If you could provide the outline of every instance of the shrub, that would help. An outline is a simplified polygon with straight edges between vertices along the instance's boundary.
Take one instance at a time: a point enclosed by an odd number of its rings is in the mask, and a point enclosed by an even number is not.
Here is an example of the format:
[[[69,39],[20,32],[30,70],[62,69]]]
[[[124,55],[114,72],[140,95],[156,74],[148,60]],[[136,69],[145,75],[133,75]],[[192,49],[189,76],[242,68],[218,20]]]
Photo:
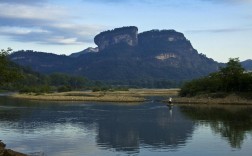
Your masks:
[[[44,86],[24,86],[21,90],[20,88],[19,93],[34,93],[38,94],[47,93],[51,92],[51,87],[46,85]]]
[[[63,86],[58,87],[57,91],[60,92],[67,92],[72,90],[70,86],[65,85]]]

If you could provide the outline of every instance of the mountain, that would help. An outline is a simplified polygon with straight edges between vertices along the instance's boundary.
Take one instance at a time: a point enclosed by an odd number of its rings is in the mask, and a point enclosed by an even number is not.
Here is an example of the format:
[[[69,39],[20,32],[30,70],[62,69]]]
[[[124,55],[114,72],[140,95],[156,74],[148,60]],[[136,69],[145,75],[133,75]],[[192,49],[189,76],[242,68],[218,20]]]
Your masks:
[[[193,47],[188,39],[181,33],[174,30],[154,30],[143,32],[138,35],[138,28],[133,26],[129,26],[103,32],[94,37],[94,41],[99,48],[94,50],[91,48],[87,49],[81,52],[72,54],[69,56],[29,51],[19,51],[14,53],[10,56],[11,60],[24,66],[28,66],[36,71],[48,74],[48,73],[59,72],[75,75],[81,75],[93,80],[98,80],[110,82],[117,82],[120,84],[129,84],[136,81],[140,82],[169,81],[177,82],[205,76],[211,72],[217,71],[218,67],[218,63],[202,54],[199,54]]]
[[[50,53],[38,52],[30,50],[24,51],[25,50],[20,50],[22,51],[15,52],[10,55],[10,60],[22,66],[31,68],[34,71],[46,74],[50,74],[56,72],[66,73],[71,74],[71,72],[73,69],[72,64],[74,61],[74,59],[68,56],[62,55],[58,55]]]
[[[252,60],[248,59],[249,60],[246,60],[242,62],[241,63],[243,67],[247,70],[252,71]]]

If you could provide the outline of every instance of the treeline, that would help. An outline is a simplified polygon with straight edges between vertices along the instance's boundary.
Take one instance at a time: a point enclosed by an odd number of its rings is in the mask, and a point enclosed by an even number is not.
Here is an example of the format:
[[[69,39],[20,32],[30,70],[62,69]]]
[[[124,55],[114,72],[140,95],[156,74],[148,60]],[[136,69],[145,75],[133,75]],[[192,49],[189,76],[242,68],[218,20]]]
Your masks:
[[[177,88],[182,86],[183,82],[181,80],[180,82],[171,80],[163,79],[159,80],[151,79],[141,79],[139,80],[132,80],[116,81],[117,80],[111,81],[105,81],[106,84],[109,84],[113,86],[119,86],[121,85],[126,86],[130,88],[157,88],[161,89],[168,88]]]
[[[15,70],[16,75],[19,75],[14,79],[10,81],[5,81],[1,84],[0,89],[4,90],[24,92],[30,92],[39,93],[52,92],[56,91],[61,92],[75,90],[88,89],[93,87],[94,83],[90,81],[83,77],[75,76],[71,76],[64,74],[59,73],[55,73],[50,75],[44,75],[34,72],[30,70],[16,65]]]
[[[252,73],[250,73],[246,72],[244,68],[242,67],[238,58],[231,58],[227,64],[226,67],[222,67],[219,71],[211,74],[209,76],[198,79],[185,83],[182,87],[180,92],[180,96],[186,97],[196,96],[196,95],[212,93],[221,93],[218,95],[229,93],[235,93],[252,92]]]
[[[9,83],[14,81],[19,78],[20,78],[20,76],[18,68],[15,67],[14,63],[10,62],[7,58],[7,55],[13,50],[9,48],[7,50],[3,50],[3,48],[0,52],[0,86],[4,85],[5,83]]]
[[[17,91],[24,93],[30,92],[37,93],[56,92],[54,91],[62,92],[74,90],[87,90],[100,91],[104,91],[111,90],[109,91],[120,90],[128,90],[128,87],[116,87],[109,85],[107,85],[101,82],[88,80],[87,78],[80,76],[72,76],[65,74],[60,73],[56,73],[49,75],[45,75],[32,71],[31,69],[20,66],[12,62],[8,58],[8,54],[12,51],[9,47],[7,50],[2,49],[0,52],[0,90]]]
[[[130,88],[169,88],[177,86],[179,84],[173,81],[165,80],[142,80],[120,81],[107,81],[105,82],[88,80],[87,78],[80,76],[71,76],[66,74],[60,73],[54,73],[50,75],[46,75],[38,73],[33,71],[29,68],[20,66],[12,62],[7,58],[12,49],[8,49],[6,50],[2,50],[0,54],[1,58],[0,67],[0,90],[18,91],[22,93],[32,92],[37,93],[52,92],[56,91],[61,92],[75,90],[81,90],[104,91],[124,91]]]
[[[61,92],[75,90],[85,89],[89,86],[90,86],[91,81],[90,83],[86,78],[83,77],[71,76],[64,74],[59,73],[55,73],[55,74],[48,75],[44,75],[36,74],[37,75],[31,74],[24,74],[22,78],[18,81],[14,83],[14,86],[16,86],[20,92],[34,92],[38,93],[43,92],[47,92],[56,91]]]
[[[18,91],[21,93],[40,93],[61,92],[73,91],[88,90],[92,90],[93,92],[100,91],[107,91],[124,90],[128,90],[128,88],[126,87],[117,87],[105,84],[99,81],[92,81],[87,79],[87,78],[79,76],[71,76],[66,74],[60,73],[56,73],[49,75],[44,75],[37,73],[31,71],[27,72],[27,69],[22,69],[19,77],[16,81],[10,83],[6,83],[1,86],[1,89],[7,90]]]

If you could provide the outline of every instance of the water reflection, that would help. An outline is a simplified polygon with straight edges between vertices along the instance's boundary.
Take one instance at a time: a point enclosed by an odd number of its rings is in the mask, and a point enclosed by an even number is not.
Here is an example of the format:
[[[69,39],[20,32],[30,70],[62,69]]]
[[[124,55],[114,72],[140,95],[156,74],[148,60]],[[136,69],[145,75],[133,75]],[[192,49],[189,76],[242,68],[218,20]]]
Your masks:
[[[147,147],[157,149],[163,148],[170,149],[176,149],[185,145],[187,139],[191,136],[193,129],[193,123],[185,118],[180,112],[178,108],[173,108],[174,116],[171,116],[167,107],[163,105],[162,106],[155,104],[158,106],[147,106],[145,105],[137,108],[133,108],[126,110],[121,110],[111,111],[106,114],[104,114],[104,118],[98,121],[99,129],[97,139],[97,143],[105,147],[114,148],[117,150],[135,151],[139,151],[139,144],[143,144]]]
[[[181,106],[181,111],[187,116],[196,121],[200,121],[199,124],[209,124],[213,132],[221,135],[221,137],[228,141],[231,147],[234,148],[241,148],[244,141],[248,132],[252,130],[252,107],[246,106]]]
[[[51,156],[55,155],[59,156],[64,155],[119,155],[122,153],[129,155],[133,154],[140,155],[143,150],[145,154],[154,155],[153,151],[158,152],[177,152],[187,148],[188,143],[193,141],[193,137],[196,127],[198,132],[204,131],[204,126],[200,125],[210,125],[212,131],[220,136],[230,143],[230,147],[237,148],[242,147],[244,141],[252,129],[252,122],[251,117],[252,107],[245,107],[231,106],[227,107],[219,106],[171,106],[169,107],[162,103],[149,103],[134,105],[120,105],[108,103],[74,103],[32,102],[21,100],[16,100],[0,97],[0,139],[5,139],[7,144],[13,147],[20,151],[38,152],[42,151]],[[207,136],[208,139],[213,136]],[[193,151],[193,149],[188,150]]]
[[[165,105],[160,103],[154,103],[135,105],[127,105],[99,104],[90,103],[84,104],[73,103],[69,105],[32,102],[6,99],[2,99],[0,111],[0,123],[2,127],[28,134],[38,132],[44,135],[45,131],[56,131],[64,127],[61,126],[74,125],[75,129],[88,129],[96,133],[96,143],[98,148],[105,149],[113,149],[117,151],[123,151],[129,153],[138,153],[141,147],[156,149],[177,149],[184,146],[186,142],[191,136],[194,129],[193,122],[187,119],[180,111],[178,107],[173,108],[169,108]],[[47,141],[44,137],[42,141]]]

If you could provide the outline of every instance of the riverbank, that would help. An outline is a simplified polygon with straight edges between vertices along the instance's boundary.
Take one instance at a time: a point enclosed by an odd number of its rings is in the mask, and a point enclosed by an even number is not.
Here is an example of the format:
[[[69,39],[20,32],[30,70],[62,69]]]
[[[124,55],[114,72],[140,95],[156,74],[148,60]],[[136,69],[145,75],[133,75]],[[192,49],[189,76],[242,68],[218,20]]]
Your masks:
[[[173,103],[176,104],[211,104],[234,105],[252,105],[252,99],[245,98],[237,95],[235,94],[231,94],[225,97],[219,98],[208,97],[204,96],[192,97],[177,97],[173,98]],[[166,100],[164,101],[168,103],[168,100]]]
[[[168,103],[168,99],[169,97],[173,97],[172,102],[175,104],[217,104],[240,105],[252,105],[252,99],[245,98],[241,96],[235,94],[231,94],[224,97],[215,97],[204,95],[193,97],[179,97],[178,95],[179,89],[131,89],[128,91],[101,91],[97,92],[87,91],[75,91],[59,93],[51,93],[39,94],[31,93],[21,94],[17,93],[9,94],[10,97],[15,98],[31,100],[52,101],[81,101],[104,102],[120,102],[135,103],[147,101],[148,97],[154,96],[158,96],[165,97],[167,100],[163,101]]]
[[[177,96],[178,94],[179,89],[131,89],[128,91],[102,91],[98,92],[86,91],[75,91],[59,93],[55,93],[35,94],[36,93],[21,94],[17,93],[10,96],[10,97],[24,99],[33,100],[54,101],[86,101],[107,102],[143,102],[147,99],[144,97],[153,96]]]

